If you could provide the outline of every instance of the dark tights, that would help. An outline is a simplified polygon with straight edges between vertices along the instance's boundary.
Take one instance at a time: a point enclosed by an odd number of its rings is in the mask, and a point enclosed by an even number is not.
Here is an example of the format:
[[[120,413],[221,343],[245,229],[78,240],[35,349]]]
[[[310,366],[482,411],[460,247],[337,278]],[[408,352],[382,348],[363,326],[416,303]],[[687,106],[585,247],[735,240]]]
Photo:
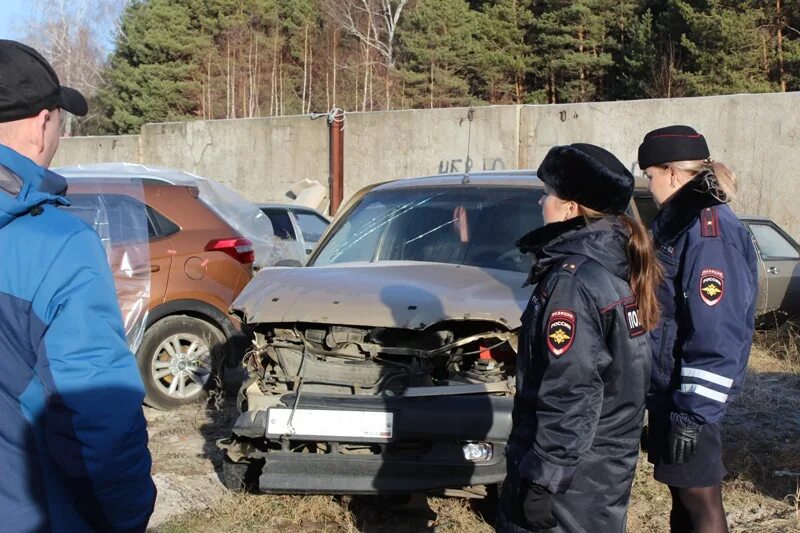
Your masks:
[[[713,486],[709,487],[689,488],[680,488],[670,487],[672,498],[672,510],[670,516],[670,524],[672,533],[728,533],[728,528],[723,506],[721,491],[721,486]]]

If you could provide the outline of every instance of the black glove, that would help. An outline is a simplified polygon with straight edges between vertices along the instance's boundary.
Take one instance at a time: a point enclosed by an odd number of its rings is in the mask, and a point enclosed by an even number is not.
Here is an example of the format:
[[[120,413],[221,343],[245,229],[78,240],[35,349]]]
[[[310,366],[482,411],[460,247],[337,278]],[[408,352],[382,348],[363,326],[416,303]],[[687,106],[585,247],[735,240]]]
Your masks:
[[[543,487],[528,483],[524,483],[521,492],[521,505],[527,528],[533,530],[545,530],[553,528],[558,524],[552,512],[552,494]]]
[[[696,423],[683,414],[673,413],[671,417],[671,422],[668,440],[669,459],[671,464],[683,464],[692,459],[696,452],[700,429],[700,425]]]

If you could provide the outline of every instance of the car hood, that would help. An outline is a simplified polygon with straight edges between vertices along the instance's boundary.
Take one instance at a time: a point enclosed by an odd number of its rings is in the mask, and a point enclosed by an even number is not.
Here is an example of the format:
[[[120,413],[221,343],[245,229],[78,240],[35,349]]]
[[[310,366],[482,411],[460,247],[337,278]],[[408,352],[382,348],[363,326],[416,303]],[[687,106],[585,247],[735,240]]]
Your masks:
[[[343,265],[320,267],[268,268],[258,273],[232,305],[233,309],[243,314],[247,323],[281,323],[298,322],[377,327],[393,327],[422,330],[432,324],[445,320],[483,320],[496,322],[512,330],[521,326],[520,318],[531,294],[532,287],[522,287],[527,276],[522,273],[450,264],[407,262],[381,262],[377,263],[350,263]]]

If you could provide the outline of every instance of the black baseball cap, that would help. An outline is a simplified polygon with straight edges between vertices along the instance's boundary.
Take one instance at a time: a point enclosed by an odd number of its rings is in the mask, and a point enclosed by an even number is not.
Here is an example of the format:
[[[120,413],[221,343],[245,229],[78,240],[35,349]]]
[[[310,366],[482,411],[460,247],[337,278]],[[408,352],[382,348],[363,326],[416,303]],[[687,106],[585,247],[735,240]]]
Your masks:
[[[0,122],[7,122],[31,117],[46,109],[60,108],[79,116],[87,115],[88,110],[87,101],[79,91],[61,85],[57,75],[49,63],[33,48],[12,40],[0,40]]]

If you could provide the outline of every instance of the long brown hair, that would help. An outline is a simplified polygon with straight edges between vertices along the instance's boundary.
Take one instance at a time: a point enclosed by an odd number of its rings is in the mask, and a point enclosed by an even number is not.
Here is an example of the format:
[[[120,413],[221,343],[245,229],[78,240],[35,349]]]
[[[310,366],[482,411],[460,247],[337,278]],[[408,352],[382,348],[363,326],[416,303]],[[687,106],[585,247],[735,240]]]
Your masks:
[[[627,248],[627,254],[629,262],[629,282],[633,293],[637,300],[640,322],[646,331],[650,331],[656,328],[661,314],[657,294],[658,286],[663,277],[663,272],[660,264],[656,256],[654,245],[650,236],[642,224],[626,215],[622,214],[617,217],[627,227],[630,237]],[[579,205],[580,212],[588,222],[607,216],[602,213]]]

